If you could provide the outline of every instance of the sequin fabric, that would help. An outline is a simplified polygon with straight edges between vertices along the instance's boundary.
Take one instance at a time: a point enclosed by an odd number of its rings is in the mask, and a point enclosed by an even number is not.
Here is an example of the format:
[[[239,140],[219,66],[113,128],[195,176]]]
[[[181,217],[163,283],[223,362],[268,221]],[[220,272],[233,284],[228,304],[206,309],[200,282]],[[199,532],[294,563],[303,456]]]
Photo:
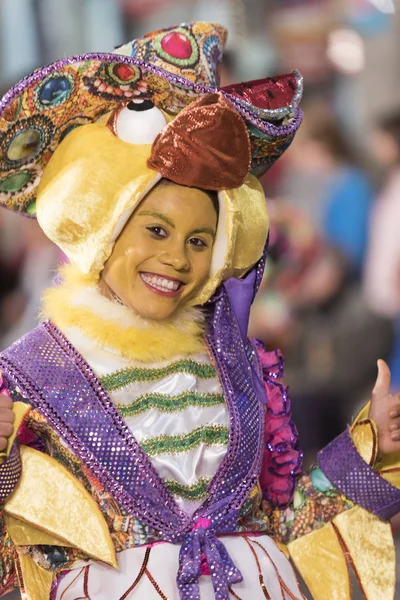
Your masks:
[[[260,116],[272,115],[271,111],[279,110],[283,107],[300,101],[301,95],[300,76],[298,72],[293,72],[291,76],[280,76],[231,85],[224,88],[226,92],[230,93],[244,105],[251,106],[257,111]],[[286,115],[283,113],[282,118]]]
[[[18,482],[21,472],[21,460],[18,447],[18,442],[14,441],[11,450],[9,454],[0,465],[0,503],[3,502],[6,497],[11,494]],[[0,372],[0,394],[10,397],[7,381]]]
[[[34,408],[39,408],[58,434],[65,439],[74,452],[127,511],[167,536],[175,531],[189,526],[189,520],[178,507],[169,491],[163,484],[149,460],[121,418],[111,400],[90,368],[80,355],[51,323],[47,323],[22,338],[5,352],[1,360],[3,367],[19,386]]]
[[[216,600],[226,600],[229,596],[229,586],[242,580],[242,575],[235,566],[215,533],[234,532],[241,507],[257,481],[261,465],[264,437],[263,439],[264,396],[258,398],[254,381],[256,375],[248,360],[238,324],[232,310],[227,292],[224,287],[216,301],[211,328],[208,338],[209,347],[213,354],[223,387],[230,415],[230,439],[227,454],[208,488],[208,496],[197,514],[202,520],[202,525],[183,539],[180,554],[177,582],[181,600],[200,600],[198,578],[201,574],[200,559],[203,554],[210,569]]]
[[[18,446],[18,442],[14,442],[11,451],[9,455],[0,467],[0,502],[3,502],[6,497],[12,493],[19,479],[21,472],[21,460]]]
[[[358,452],[351,438],[350,431],[346,430],[336,438],[318,454],[318,462],[326,477],[344,494],[355,503],[385,520],[389,520],[400,511],[400,491],[383,478],[371,467],[365,462]]]
[[[37,410],[31,410],[25,419],[26,430],[29,434],[29,438],[24,432],[24,442],[21,438],[21,428],[19,432],[19,442],[47,454],[68,470],[84,487],[96,501],[102,513],[110,531],[116,552],[120,552],[124,549],[159,541],[160,537],[159,532],[144,525],[115,501],[90,470],[67,446],[64,439],[58,436],[42,414]],[[76,557],[76,551],[68,551],[69,555],[68,565],[72,565]],[[36,556],[39,557],[42,549],[36,546]],[[38,564],[44,566],[43,562],[40,558]],[[12,395],[18,391],[11,389]],[[81,557],[88,560],[87,556]]]
[[[254,339],[253,344],[260,362],[260,369],[267,399],[266,409],[265,430],[266,444],[260,478],[260,482],[265,498],[271,500],[272,504],[280,508],[285,508],[290,502],[293,496],[297,475],[301,472],[303,455],[298,444],[298,434],[295,426],[291,419],[291,405],[288,387],[283,385],[280,380],[283,376],[284,362],[282,354],[277,350],[268,353],[260,341]]]
[[[239,511],[256,482],[260,471],[263,448],[264,399],[260,399],[255,392],[254,377],[227,294],[224,290],[216,304],[208,343],[220,376],[230,416],[230,433],[227,453],[210,484],[206,500],[191,518],[180,510],[167,486],[161,480],[145,454],[119,415],[104,389],[87,364],[53,324],[47,322],[22,338],[2,355],[0,365],[17,384],[33,405],[42,412],[56,432],[64,438],[70,447],[120,505],[147,525],[158,530],[162,539],[182,544],[181,566],[186,564],[198,544],[210,565],[214,565],[216,574],[213,582],[217,600],[225,597],[222,591],[229,585],[231,569],[221,568],[220,560],[229,567],[230,561],[216,537],[217,533],[236,532]],[[183,576],[178,583],[182,600],[196,597],[197,581],[189,583]],[[199,518],[211,522],[206,533],[192,534],[192,528]]]
[[[171,180],[180,185],[204,189],[219,190],[237,188],[243,184],[249,171],[251,162],[250,141],[244,121],[221,92],[203,96],[183,111],[161,131],[153,143],[151,155],[147,163],[149,167],[161,173],[163,177]]]
[[[198,578],[207,568],[212,575],[216,599],[225,600],[229,597],[227,590],[232,584],[241,580],[241,575],[218,537],[222,534],[249,531],[262,531],[286,542],[319,528],[336,514],[352,506],[325,477],[320,469],[313,469],[310,476],[306,475],[299,479],[292,505],[283,511],[264,502],[260,512],[261,490],[257,484],[264,446],[263,434],[264,428],[265,393],[262,389],[257,397],[254,377],[261,375],[260,365],[255,359],[255,349],[241,339],[238,325],[225,290],[221,289],[216,299],[208,340],[223,386],[230,416],[231,426],[228,453],[212,481],[205,481],[206,499],[190,520],[182,521],[175,519],[169,530],[152,529],[157,538],[180,543],[180,565],[177,582],[182,600],[198,599]],[[107,432],[108,421],[102,415],[107,397],[85,363],[53,325],[47,323],[6,351],[1,360],[6,376],[12,379],[10,389],[14,398],[15,380],[25,396],[41,410],[33,410],[27,422],[32,433],[47,416],[46,432],[57,431],[75,454],[68,453],[63,444],[56,444],[62,454],[55,457],[64,464],[65,452],[73,462],[73,471],[87,488],[91,488],[85,476],[93,477],[96,499],[104,513],[103,496],[107,496],[115,510],[108,525],[115,541],[127,520],[126,514],[135,515],[120,487],[112,485],[117,464],[105,463],[106,450],[94,444],[89,448],[90,439],[82,445],[82,436],[73,435],[79,428],[80,416],[74,413],[85,409],[89,401],[85,396],[88,392],[92,397],[94,410],[91,414],[90,430],[97,432],[97,422],[101,423]],[[139,528],[131,545],[122,545],[119,549],[148,543],[149,512],[143,511],[143,519],[136,521]],[[107,434],[112,439],[116,439],[115,447],[125,448],[118,435]],[[69,409],[61,415],[62,398],[65,393],[70,396],[64,401]],[[125,461],[126,475],[122,471],[122,477],[129,480],[131,463]],[[148,464],[144,460],[141,466],[143,480],[148,472]],[[160,508],[157,515],[162,521],[168,513]],[[273,369],[273,360],[270,365],[270,375],[280,373],[279,368]],[[44,386],[42,392],[33,383],[33,379]],[[27,369],[26,358],[29,364],[30,378],[23,375]],[[47,559],[36,548],[40,561]],[[105,464],[110,478],[103,477]],[[82,380],[89,385],[89,392],[82,384]],[[160,483],[156,474],[153,485]],[[168,482],[164,482],[162,487],[168,490]],[[103,479],[107,488],[102,491]],[[39,422],[31,422],[34,416]],[[67,378],[62,377],[66,370]]]
[[[198,581],[203,572],[210,572],[216,600],[227,600],[229,596],[229,586],[241,582],[243,578],[240,572],[233,562],[224,545],[208,527],[199,527],[190,533],[182,545],[180,553],[177,582],[182,600],[200,600]]]

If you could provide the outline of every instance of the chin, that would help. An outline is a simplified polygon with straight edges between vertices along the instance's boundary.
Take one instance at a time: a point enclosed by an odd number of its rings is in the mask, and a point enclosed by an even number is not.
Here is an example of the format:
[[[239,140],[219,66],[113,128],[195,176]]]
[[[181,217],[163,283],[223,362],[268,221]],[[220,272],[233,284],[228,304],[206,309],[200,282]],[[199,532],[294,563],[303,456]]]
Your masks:
[[[145,311],[141,313],[137,313],[142,319],[154,321],[162,321],[167,320],[171,318],[176,315],[176,311],[172,311],[167,313],[154,312],[150,311]]]
[[[148,315],[144,317],[146,320],[150,320],[160,322],[167,320],[171,318],[176,315],[175,310],[174,312],[163,315],[157,314]]]
[[[176,314],[179,309],[177,307],[169,310],[161,309],[157,307],[152,308],[148,306],[142,308],[129,303],[128,306],[132,312],[136,313],[140,317],[146,320],[161,321],[166,320],[176,315]]]

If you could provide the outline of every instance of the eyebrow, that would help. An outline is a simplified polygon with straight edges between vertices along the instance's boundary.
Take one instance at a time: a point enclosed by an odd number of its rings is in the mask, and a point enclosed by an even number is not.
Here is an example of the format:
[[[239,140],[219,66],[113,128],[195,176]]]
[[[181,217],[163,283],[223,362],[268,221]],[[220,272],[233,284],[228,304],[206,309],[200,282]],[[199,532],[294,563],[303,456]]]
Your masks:
[[[169,225],[174,229],[176,228],[174,222],[169,218],[162,214],[155,211],[142,211],[138,213],[138,216],[148,216],[157,218],[165,222]],[[211,228],[206,227],[204,228],[199,228],[194,230],[190,232],[190,235],[204,233],[208,233],[211,237],[215,238],[216,232]]]
[[[138,216],[149,216],[157,218],[164,221],[165,222],[173,228],[175,229],[175,225],[173,221],[167,217],[155,211],[142,211],[138,213]]]
[[[190,232],[190,235],[196,234],[207,233],[214,238],[216,234],[216,232],[211,228],[206,228],[208,227],[204,228],[196,229]]]

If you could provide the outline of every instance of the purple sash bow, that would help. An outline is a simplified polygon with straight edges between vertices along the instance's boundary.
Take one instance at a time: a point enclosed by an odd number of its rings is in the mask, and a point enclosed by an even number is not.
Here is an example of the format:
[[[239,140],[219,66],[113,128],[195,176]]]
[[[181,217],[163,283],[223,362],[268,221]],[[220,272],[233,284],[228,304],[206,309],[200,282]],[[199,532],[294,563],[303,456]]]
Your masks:
[[[187,534],[181,546],[179,558],[179,568],[177,576],[177,583],[181,600],[200,600],[199,579],[201,575],[205,573],[204,562],[207,567],[207,571],[211,576],[214,590],[215,600],[224,600],[229,598],[229,587],[243,580],[242,575],[232,560],[224,545],[208,527],[199,527]]]

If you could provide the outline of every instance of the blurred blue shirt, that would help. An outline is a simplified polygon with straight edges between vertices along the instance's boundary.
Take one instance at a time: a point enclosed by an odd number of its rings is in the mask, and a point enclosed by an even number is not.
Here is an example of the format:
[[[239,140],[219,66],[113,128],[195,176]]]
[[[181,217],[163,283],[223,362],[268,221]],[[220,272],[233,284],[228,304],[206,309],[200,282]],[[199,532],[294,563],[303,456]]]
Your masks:
[[[353,167],[342,167],[336,173],[330,184],[326,189],[327,197],[325,201],[325,212],[322,223],[323,233],[327,241],[339,249],[346,258],[353,271],[359,273],[362,268],[365,256],[367,244],[369,215],[375,193],[373,187],[363,172]]]

